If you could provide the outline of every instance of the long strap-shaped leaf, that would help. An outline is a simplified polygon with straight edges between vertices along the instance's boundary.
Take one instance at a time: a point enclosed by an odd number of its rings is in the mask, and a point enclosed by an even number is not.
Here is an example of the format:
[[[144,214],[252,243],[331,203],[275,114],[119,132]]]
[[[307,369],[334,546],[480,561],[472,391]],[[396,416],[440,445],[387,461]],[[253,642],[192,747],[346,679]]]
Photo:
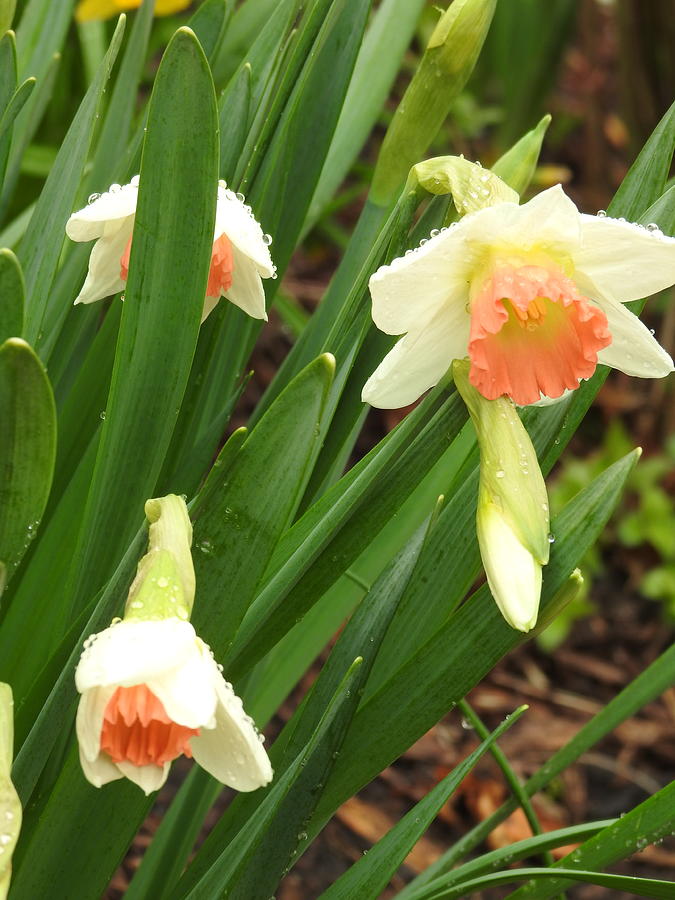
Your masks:
[[[320,795],[320,785],[324,784],[334,764],[357,706],[362,682],[361,659],[357,658],[343,679],[305,748],[300,751],[292,765],[267,793],[256,812],[233,841],[219,856],[193,889],[186,893],[179,887],[171,896],[190,899],[225,896],[234,900],[250,900],[255,897],[269,897],[294,860],[298,846],[307,838],[302,828],[313,812]]]
[[[675,780],[661,790],[625,814],[563,858],[551,868],[551,876],[556,868],[569,870],[580,869],[602,869],[643,849],[648,845],[672,833],[675,822]],[[561,875],[547,878],[535,884],[525,885],[510,896],[514,900],[542,900],[552,897],[573,884],[573,880]],[[671,894],[654,895],[646,894],[646,896],[673,896],[673,885],[670,885]]]
[[[370,700],[363,705],[356,716],[342,755],[324,794],[317,815],[317,824],[332,814],[339,804],[366,783],[416,740],[475,685],[507,651],[524,638],[504,623],[485,585],[471,597]],[[554,523],[554,530],[558,537],[546,573],[542,597],[543,616],[587,548],[594,542],[618,500],[621,488],[634,464],[636,455],[630,454],[605,472],[568,504]]]
[[[56,446],[56,416],[52,391],[44,368],[30,346],[20,338],[10,338],[0,346],[0,528],[0,560],[6,568],[7,580],[12,575],[37,531],[47,500],[52,479]]]
[[[597,833],[608,825],[613,824],[614,819],[609,819],[575,825],[533,836],[479,856],[457,868],[421,885],[418,877],[408,884],[398,896],[407,900],[428,900],[440,886],[444,887],[471,880],[477,876],[501,870],[505,866],[519,859],[526,859],[537,854],[583,840]]]
[[[367,856],[363,857],[321,895],[321,900],[352,900],[357,897],[377,897],[386,885],[416,843],[428,828],[442,807],[481,758],[501,735],[519,718],[527,707],[521,707],[508,717],[464,760],[448,775],[421,801],[414,806],[399,823],[372,847]]]
[[[305,487],[319,432],[319,425],[334,372],[334,359],[327,354],[313,362],[291,383],[244,443],[229,469],[220,480],[217,466],[212,475],[220,484],[210,484],[207,498],[203,503],[197,502],[193,545],[198,549],[195,561],[196,575],[202,599],[195,610],[195,625],[219,658],[230,645],[281,534],[289,526]],[[223,586],[227,586],[226,597],[222,594]],[[270,485],[276,486],[270,496]]]
[[[169,443],[187,381],[197,339],[209,267],[213,237],[218,165],[217,122],[214,88],[206,59],[192,31],[184,28],[175,33],[160,64],[150,104],[127,286],[113,373],[96,465],[74,562],[73,607],[79,609],[105,581],[138,524],[138,511],[147,497],[151,496]],[[124,496],[125,511],[116,508],[114,498]]]
[[[530,797],[546,786],[585,752],[620,724],[658,696],[672,684],[675,667],[675,645],[673,645],[627,686],[579,731],[576,736],[552,756],[523,786]],[[450,870],[475,847],[479,845],[518,805],[516,798],[510,798],[489,817],[472,829],[403,891],[402,896],[408,900],[418,896],[417,889],[443,873]]]
[[[8,338],[21,336],[23,328],[23,323],[25,288],[22,271],[15,255],[8,249],[1,249],[0,254],[0,296],[2,300],[0,307],[0,344]]]
[[[613,875],[592,871],[564,869],[563,874],[569,876],[574,875],[575,881],[602,886],[612,891],[626,891],[633,895],[661,900],[673,900],[673,883],[666,881],[629,876]],[[456,888],[442,889],[429,896],[429,900],[458,900],[488,888],[526,879],[545,880],[549,877],[545,869],[525,868],[487,875],[462,884]],[[516,897],[512,893],[509,897]]]

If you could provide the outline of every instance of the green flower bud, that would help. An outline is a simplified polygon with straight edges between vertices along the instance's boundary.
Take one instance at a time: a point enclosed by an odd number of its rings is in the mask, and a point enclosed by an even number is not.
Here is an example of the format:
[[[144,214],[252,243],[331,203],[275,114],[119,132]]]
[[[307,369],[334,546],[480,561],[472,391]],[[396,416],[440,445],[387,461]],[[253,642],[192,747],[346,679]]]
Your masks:
[[[384,140],[373,179],[370,198],[378,206],[387,207],[394,201],[414,163],[423,157],[446,117],[451,103],[467,82],[480,53],[495,10],[496,0],[455,0],[439,20],[416,72],[398,107]]]
[[[148,500],[145,505],[145,511],[149,524],[148,552],[139,562],[137,574],[130,588],[125,610],[125,619],[163,619],[175,617],[185,620],[190,619],[195,593],[195,575],[191,552],[192,528],[184,499],[175,495],[169,495],[162,498]]]
[[[536,624],[541,588],[541,567],[549,561],[549,513],[547,493],[534,448],[511,400],[505,397],[494,400],[486,400],[469,382],[469,362],[463,359],[452,364],[455,383],[466,404],[476,430],[480,452],[480,480],[476,523],[479,546],[490,589],[503,616],[511,626],[526,633]]]

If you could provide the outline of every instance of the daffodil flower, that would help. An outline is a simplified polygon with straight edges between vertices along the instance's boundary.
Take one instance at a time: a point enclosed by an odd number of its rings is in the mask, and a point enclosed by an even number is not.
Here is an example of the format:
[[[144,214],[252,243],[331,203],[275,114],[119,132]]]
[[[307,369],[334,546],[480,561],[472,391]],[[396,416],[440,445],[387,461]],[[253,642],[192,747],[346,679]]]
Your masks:
[[[234,193],[221,181],[218,187],[218,194],[212,256],[202,316],[203,322],[223,296],[252,317],[267,320],[262,279],[276,276],[276,270],[269,253],[270,236],[265,235],[242,196]],[[97,239],[90,256],[88,275],[74,303],[91,303],[123,290],[127,279],[137,200],[139,179],[136,175],[130,183],[122,186],[114,183],[106,193],[92,196],[87,206],[71,215],[66,225],[67,237],[79,242]]]
[[[191,757],[217,780],[239,791],[252,791],[270,782],[273,772],[259,735],[230,684],[225,681],[207,645],[198,638],[191,623],[175,618],[156,620],[125,619],[89,639],[76,671],[76,686],[81,695],[76,722],[82,768],[86,778],[97,787],[123,777],[129,778],[148,794],[159,789],[166,780],[172,761],[181,755]]]
[[[655,226],[643,227],[600,214],[593,216],[580,213],[558,184],[519,206],[516,193],[502,185],[513,197],[470,212],[455,224],[438,232],[417,249],[380,268],[369,280],[375,326],[390,335],[404,334],[363,387],[363,401],[382,408],[398,408],[412,403],[439,380],[454,359],[470,358],[470,382],[487,400],[507,395],[519,406],[559,397],[593,375],[598,362],[639,377],[662,377],[673,371],[673,361],[644,325],[622,303],[651,295],[675,283],[675,239],[664,236]]]
[[[76,9],[75,16],[78,22],[102,20],[110,18],[126,10],[135,9],[141,5],[142,0],[81,0]],[[186,9],[193,0],[156,0],[154,10],[156,16],[166,16]]]
[[[189,620],[195,594],[195,573],[191,554],[192,528],[184,499],[173,495],[146,501],[145,510],[149,525],[149,545],[131,585],[123,619],[114,620],[113,625],[87,640],[75,674],[76,687],[81,696],[75,721],[83,775],[96,787],[126,776],[149,794],[163,786],[173,760],[182,755],[193,758],[216,779],[239,791],[252,791],[270,782],[273,773],[260,736],[230,684],[226,682],[208,646],[196,634]]]

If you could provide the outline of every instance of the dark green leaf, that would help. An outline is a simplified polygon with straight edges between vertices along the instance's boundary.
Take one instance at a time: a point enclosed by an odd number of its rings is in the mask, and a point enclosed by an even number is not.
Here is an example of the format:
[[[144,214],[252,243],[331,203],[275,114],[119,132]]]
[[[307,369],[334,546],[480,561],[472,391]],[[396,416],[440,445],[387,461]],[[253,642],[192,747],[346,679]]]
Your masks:
[[[0,348],[0,421],[2,425],[0,436],[0,557],[6,568],[6,579],[10,578],[36,533],[48,498],[53,472],[56,443],[56,421],[53,395],[46,372],[31,347],[19,338],[9,338]]]
[[[217,182],[217,132],[215,94],[206,59],[192,32],[184,28],[177,30],[162,59],[150,103],[128,280],[111,384],[95,469],[73,567],[74,609],[79,609],[108,578],[116,559],[135,531],[145,499],[152,495],[178,414],[197,341],[212,248]],[[117,498],[124,497],[125,510],[118,509]],[[181,108],[181,116],[171,114]]]

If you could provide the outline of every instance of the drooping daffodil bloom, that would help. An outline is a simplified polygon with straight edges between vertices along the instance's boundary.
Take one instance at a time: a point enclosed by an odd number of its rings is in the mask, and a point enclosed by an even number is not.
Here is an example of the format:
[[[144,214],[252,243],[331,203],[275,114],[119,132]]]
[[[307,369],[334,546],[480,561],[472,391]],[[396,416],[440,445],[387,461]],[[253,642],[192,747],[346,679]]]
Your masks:
[[[459,221],[441,230],[415,250],[379,269],[370,279],[373,321],[380,330],[392,335],[404,335],[365,384],[362,400],[379,408],[398,408],[412,403],[440,380],[454,359],[470,358],[470,383],[488,400],[507,395],[519,406],[560,397],[593,374],[599,362],[639,377],[662,377],[673,371],[673,360],[624,303],[653,294],[675,283],[675,239],[663,235],[655,226],[643,227],[600,214],[596,216],[580,213],[558,184],[519,206],[517,194],[485,170],[478,180],[499,181],[498,201],[480,208],[475,203]]]
[[[143,0],[81,0],[76,9],[75,16],[78,22],[105,20],[125,11],[138,8]],[[155,0],[154,13],[158,16],[166,16],[186,9],[191,4],[192,0]]]
[[[147,502],[146,511],[150,524],[149,550],[139,563],[138,573],[130,589],[123,619],[88,639],[75,673],[76,688],[81,695],[75,724],[84,776],[96,787],[126,776],[148,794],[160,788],[167,778],[172,760],[182,755],[192,758],[220,782],[240,791],[253,791],[272,780],[272,769],[259,734],[230,685],[225,680],[208,646],[197,636],[189,619],[195,586],[190,547],[192,532],[184,501],[174,495]]]
[[[524,632],[530,631],[537,622],[542,583],[542,567],[548,563],[550,546],[549,529],[549,506],[545,484],[533,445],[512,401],[506,397],[487,400],[469,383],[469,362],[463,360],[454,362],[452,367],[455,385],[465,402],[475,428],[480,452],[480,473],[476,522],[476,530],[481,557],[491,593],[503,617],[511,627]]]
[[[223,296],[252,317],[267,320],[262,279],[277,275],[268,249],[272,239],[264,233],[241,195],[235,194],[222,180],[218,186],[218,192],[212,256],[202,316],[203,322]],[[74,303],[91,303],[123,290],[127,280],[138,193],[139,179],[136,175],[128,185],[113,184],[106,193],[92,196],[87,206],[71,215],[66,225],[68,238],[79,242],[96,240],[90,255],[88,275]]]

